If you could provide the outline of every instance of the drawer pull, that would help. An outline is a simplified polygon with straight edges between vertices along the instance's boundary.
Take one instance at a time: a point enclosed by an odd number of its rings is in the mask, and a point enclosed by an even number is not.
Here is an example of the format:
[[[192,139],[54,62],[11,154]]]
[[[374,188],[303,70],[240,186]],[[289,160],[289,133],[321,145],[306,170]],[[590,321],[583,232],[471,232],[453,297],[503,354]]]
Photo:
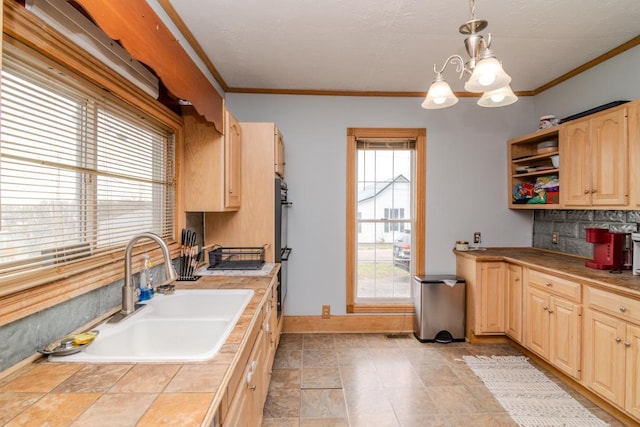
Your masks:
[[[625,347],[630,347],[631,345],[631,343],[626,341],[624,343]]]
[[[622,313],[626,312],[627,308],[624,306],[620,306],[619,309]]]
[[[621,338],[620,337],[616,337],[615,340],[616,344],[617,343],[621,342]]]

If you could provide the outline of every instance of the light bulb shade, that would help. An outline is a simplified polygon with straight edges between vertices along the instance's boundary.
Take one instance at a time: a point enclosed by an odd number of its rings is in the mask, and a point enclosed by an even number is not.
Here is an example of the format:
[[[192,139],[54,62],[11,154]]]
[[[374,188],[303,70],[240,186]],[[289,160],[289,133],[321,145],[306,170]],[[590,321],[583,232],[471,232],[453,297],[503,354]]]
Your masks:
[[[454,105],[458,102],[458,99],[453,92],[448,84],[438,76],[431,85],[425,99],[422,104],[422,107],[426,109],[439,109],[448,107]]]
[[[479,106],[486,107],[499,107],[506,106],[512,104],[516,102],[518,98],[514,93],[509,85],[507,85],[492,91],[488,91],[484,93],[477,103]]]
[[[471,76],[465,84],[465,90],[472,92],[480,92],[493,91],[509,84],[512,78],[506,73],[498,60],[494,57],[487,57],[479,61],[474,68]]]

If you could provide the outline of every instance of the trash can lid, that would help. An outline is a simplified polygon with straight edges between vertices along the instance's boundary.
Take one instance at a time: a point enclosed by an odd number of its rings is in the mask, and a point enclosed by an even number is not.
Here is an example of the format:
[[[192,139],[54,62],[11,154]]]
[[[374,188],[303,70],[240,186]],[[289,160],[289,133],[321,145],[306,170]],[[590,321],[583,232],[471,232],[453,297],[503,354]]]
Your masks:
[[[413,278],[417,281],[423,283],[441,283],[445,280],[456,280],[457,283],[463,283],[466,281],[462,278],[460,278],[455,275],[417,275]]]

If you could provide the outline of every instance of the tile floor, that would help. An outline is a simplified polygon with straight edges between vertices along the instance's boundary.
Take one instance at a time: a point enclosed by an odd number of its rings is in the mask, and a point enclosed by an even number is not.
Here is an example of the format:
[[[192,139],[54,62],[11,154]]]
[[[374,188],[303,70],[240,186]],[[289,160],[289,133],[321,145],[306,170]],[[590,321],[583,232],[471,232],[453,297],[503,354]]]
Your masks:
[[[275,359],[272,379],[264,411],[263,427],[316,426],[328,427],[351,426],[381,427],[472,426],[517,426],[482,383],[460,358],[464,355],[522,355],[510,345],[472,345],[465,343],[435,344],[418,342],[412,335],[390,338],[382,334],[283,334]],[[595,415],[616,427],[623,426],[605,412],[552,377]]]

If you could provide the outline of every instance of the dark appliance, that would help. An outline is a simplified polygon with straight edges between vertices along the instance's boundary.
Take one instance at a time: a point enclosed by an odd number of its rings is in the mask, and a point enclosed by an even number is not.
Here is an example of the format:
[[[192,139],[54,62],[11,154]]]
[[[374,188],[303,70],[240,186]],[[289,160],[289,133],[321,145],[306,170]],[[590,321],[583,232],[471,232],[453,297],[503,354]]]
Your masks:
[[[586,241],[594,243],[593,254],[593,260],[585,263],[587,267],[604,270],[620,270],[624,268],[624,248],[625,238],[628,233],[619,233],[611,232],[605,229],[595,228],[586,228]]]
[[[274,250],[275,262],[282,264],[278,276],[278,315],[281,315],[287,292],[288,280],[287,275],[288,265],[287,261],[292,250],[288,245],[287,237],[288,225],[288,209],[293,205],[288,199],[288,188],[286,182],[280,178],[276,176],[275,181],[275,237]]]

